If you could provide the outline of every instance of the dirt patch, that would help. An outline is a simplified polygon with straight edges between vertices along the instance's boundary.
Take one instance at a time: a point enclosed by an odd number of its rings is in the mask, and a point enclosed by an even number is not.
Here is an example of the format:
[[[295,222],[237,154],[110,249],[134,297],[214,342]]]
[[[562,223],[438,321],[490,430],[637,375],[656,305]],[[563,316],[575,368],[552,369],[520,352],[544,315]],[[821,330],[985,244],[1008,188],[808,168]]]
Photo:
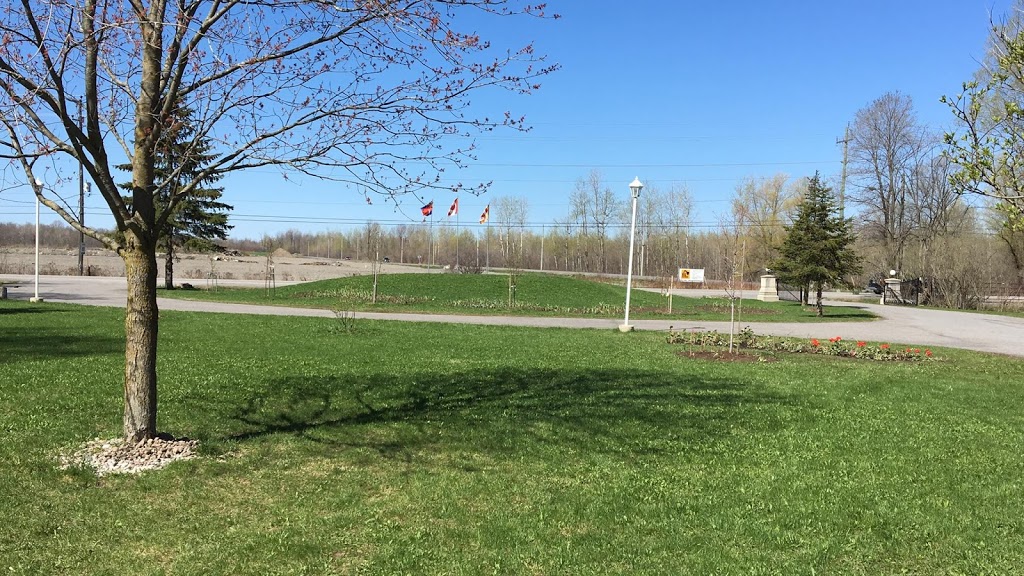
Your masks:
[[[235,256],[219,254],[194,254],[184,253],[177,256],[174,269],[175,283],[189,282],[197,286],[216,280],[266,280],[269,269],[268,264],[273,264],[274,278],[278,281],[310,281],[359,275],[372,274],[373,266],[370,261],[296,256],[280,257],[274,256],[270,263],[265,256]],[[44,249],[40,251],[40,275],[78,275],[77,250]],[[123,277],[125,273],[123,260],[110,250],[91,249],[86,252],[84,260],[85,275]],[[32,274],[34,270],[34,250],[30,248],[5,248],[0,251],[0,274]],[[380,266],[381,273],[408,273],[429,272],[423,267],[392,262]],[[158,255],[157,268],[162,282],[164,267],[163,255]]]
[[[721,351],[709,350],[697,350],[691,351],[684,350],[676,352],[679,357],[727,362],[748,363],[758,362],[763,363],[773,363],[778,360],[771,356],[762,355],[739,351],[735,351],[731,353],[726,350]]]

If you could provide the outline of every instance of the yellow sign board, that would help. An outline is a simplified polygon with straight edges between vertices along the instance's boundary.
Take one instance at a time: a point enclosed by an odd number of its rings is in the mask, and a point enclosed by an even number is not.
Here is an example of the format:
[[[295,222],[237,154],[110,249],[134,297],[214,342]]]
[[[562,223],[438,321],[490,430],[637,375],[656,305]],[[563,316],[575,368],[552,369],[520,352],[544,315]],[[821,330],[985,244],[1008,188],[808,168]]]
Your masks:
[[[703,269],[679,268],[677,279],[681,282],[702,283],[705,281],[704,274],[705,270]]]

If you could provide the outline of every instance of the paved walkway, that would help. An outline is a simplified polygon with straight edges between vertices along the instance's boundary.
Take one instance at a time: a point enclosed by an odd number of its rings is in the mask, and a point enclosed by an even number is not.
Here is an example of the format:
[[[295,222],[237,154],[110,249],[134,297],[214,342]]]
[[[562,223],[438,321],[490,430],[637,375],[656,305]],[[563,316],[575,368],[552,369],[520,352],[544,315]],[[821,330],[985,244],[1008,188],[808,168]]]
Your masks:
[[[870,302],[844,302],[832,300],[831,304],[850,306],[868,309],[880,316],[880,320],[865,322],[776,323],[742,321],[742,326],[750,326],[755,333],[825,339],[836,336],[849,340],[885,341],[920,346],[940,346],[1006,354],[1024,357],[1024,318],[919,308],[884,306]],[[126,295],[125,279],[106,277],[40,276],[39,294],[46,301],[117,307],[124,306]],[[426,322],[543,327],[613,329],[622,321],[607,319],[442,315],[357,312],[357,318]],[[327,310],[206,302],[160,298],[157,305],[163,310],[324,317],[332,317],[333,313]],[[637,330],[666,330],[671,326],[678,330],[708,330],[729,331],[729,322],[699,322],[688,320],[633,320]],[[15,283],[8,286],[9,298],[26,300],[34,294],[33,277],[21,275],[0,275],[0,281]],[[221,285],[263,286],[260,281],[222,281]],[[686,290],[686,296],[721,295],[721,291],[702,291]],[[185,280],[202,287],[206,280]]]

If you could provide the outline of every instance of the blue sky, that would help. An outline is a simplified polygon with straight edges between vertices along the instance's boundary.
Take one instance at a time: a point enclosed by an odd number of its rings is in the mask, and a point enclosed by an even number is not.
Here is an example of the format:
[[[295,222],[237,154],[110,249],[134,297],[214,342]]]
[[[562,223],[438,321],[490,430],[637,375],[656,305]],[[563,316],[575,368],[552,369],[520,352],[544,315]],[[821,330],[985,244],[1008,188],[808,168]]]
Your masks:
[[[554,0],[548,6],[563,17],[556,21],[498,20],[499,32],[479,31],[497,45],[534,38],[538,49],[563,68],[543,81],[542,89],[530,97],[494,92],[473,97],[483,115],[506,110],[525,115],[534,129],[526,134],[502,130],[478,138],[478,161],[466,170],[445,177],[465,182],[494,181],[484,197],[460,197],[462,225],[475,222],[486,203],[501,195],[527,198],[530,222],[539,226],[565,216],[574,182],[597,168],[610,188],[628,199],[628,183],[637,175],[648,186],[686,185],[695,200],[695,221],[710,225],[728,211],[730,196],[741,179],[785,173],[793,177],[839,174],[843,149],[836,142],[857,111],[889,90],[912,96],[920,121],[938,131],[951,127],[951,116],[939,97],[959,94],[961,83],[971,77],[984,53],[990,14],[1003,15],[1011,0],[813,0],[669,2],[652,0],[571,2]],[[418,201],[410,197],[401,212],[379,201],[370,207],[360,195],[337,185],[305,179],[290,183],[270,170],[224,179],[226,202],[235,205],[233,237],[253,237],[294,228],[309,232],[344,229],[372,219],[383,223],[418,222]],[[23,190],[0,195],[0,220],[31,221],[30,192]],[[436,216],[443,216],[453,195],[435,195]],[[97,217],[102,208],[96,195],[87,203]],[[57,218],[44,213],[44,223]]]

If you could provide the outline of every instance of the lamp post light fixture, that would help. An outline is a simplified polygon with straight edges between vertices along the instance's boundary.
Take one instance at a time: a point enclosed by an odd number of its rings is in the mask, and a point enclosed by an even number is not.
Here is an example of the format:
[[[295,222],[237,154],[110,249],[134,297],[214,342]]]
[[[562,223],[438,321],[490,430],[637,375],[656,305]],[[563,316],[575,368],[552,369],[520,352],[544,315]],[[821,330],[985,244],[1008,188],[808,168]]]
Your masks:
[[[43,300],[39,295],[39,265],[40,243],[40,204],[39,197],[42,190],[43,182],[37,178],[34,183],[35,187],[34,191],[36,196],[35,211],[35,262],[34,285],[34,296],[30,299],[31,303],[42,302]]]
[[[629,256],[629,260],[627,276],[627,284],[625,304],[625,314],[623,324],[619,326],[620,332],[628,332],[634,329],[629,323],[629,318],[632,278],[632,271],[634,251],[634,243],[637,201],[644,186],[637,177],[629,185],[632,198],[632,211],[630,235]]]

